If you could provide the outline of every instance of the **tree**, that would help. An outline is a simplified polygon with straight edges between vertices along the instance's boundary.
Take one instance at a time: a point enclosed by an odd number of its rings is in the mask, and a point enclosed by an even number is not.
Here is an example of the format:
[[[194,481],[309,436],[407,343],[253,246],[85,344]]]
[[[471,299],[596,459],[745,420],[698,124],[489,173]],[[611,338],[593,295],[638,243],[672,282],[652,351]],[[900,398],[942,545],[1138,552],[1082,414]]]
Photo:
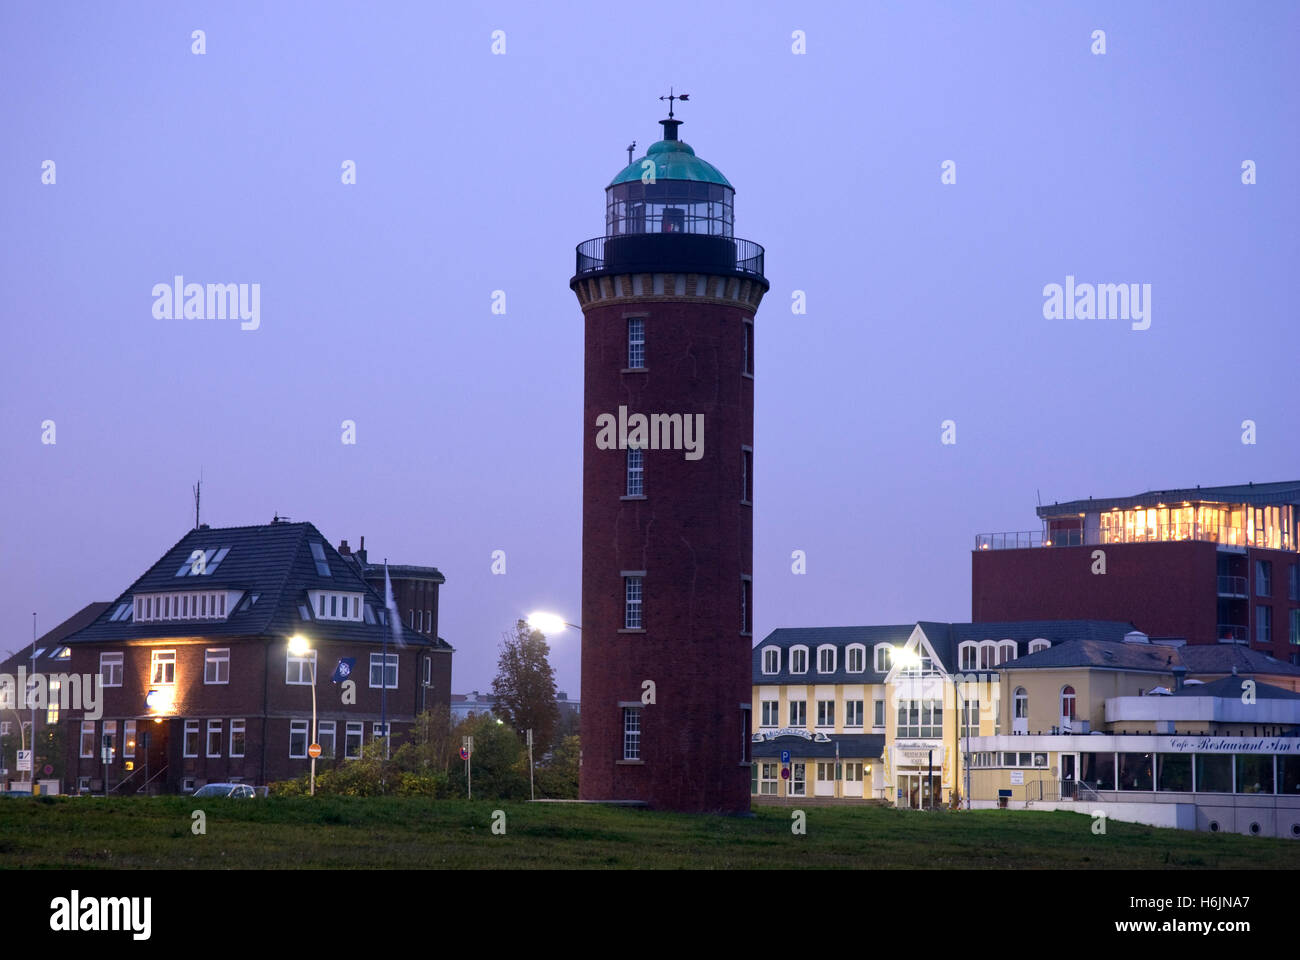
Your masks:
[[[455,740],[459,751],[460,738],[466,735],[473,736],[472,771],[473,797],[483,799],[526,799],[529,795],[529,785],[526,747],[511,726],[492,714],[472,714],[456,727]],[[452,794],[463,798],[466,794],[465,763],[457,761],[450,772]]]
[[[513,634],[505,633],[500,650],[497,673],[492,690],[496,701],[495,714],[523,739],[528,728],[533,730],[535,757],[543,753],[552,745],[559,720],[554,673],[548,660],[549,646],[541,631],[530,628],[524,620],[518,620]]]

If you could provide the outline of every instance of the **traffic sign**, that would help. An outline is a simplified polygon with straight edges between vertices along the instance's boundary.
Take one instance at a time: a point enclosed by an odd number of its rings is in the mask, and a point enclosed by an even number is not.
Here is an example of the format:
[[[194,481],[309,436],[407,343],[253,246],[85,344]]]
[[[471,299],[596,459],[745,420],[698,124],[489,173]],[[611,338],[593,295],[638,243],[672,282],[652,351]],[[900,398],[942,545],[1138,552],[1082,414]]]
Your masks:
[[[790,750],[782,750],[781,753],[781,764],[790,764]]]
[[[21,772],[25,771],[30,772],[32,769],[32,750],[19,750],[17,753],[17,770]]]
[[[51,764],[46,764],[43,769],[44,774],[48,776],[53,773],[53,768]]]
[[[790,779],[790,769],[787,767],[782,767],[781,773],[782,779]]]
[[[460,759],[464,760],[468,759],[469,754],[468,750],[463,746],[460,750]]]
[[[314,759],[320,757],[322,752],[322,749],[319,743],[312,743],[308,748],[308,756]]]

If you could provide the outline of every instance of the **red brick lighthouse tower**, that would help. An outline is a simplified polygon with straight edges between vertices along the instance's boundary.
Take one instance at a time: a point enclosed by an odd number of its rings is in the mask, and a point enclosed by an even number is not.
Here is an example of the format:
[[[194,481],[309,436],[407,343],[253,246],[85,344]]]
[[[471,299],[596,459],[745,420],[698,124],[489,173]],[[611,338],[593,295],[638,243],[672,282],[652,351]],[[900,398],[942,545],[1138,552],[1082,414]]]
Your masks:
[[[764,277],[762,246],[733,236],[733,186],[679,138],[671,102],[662,137],[606,187],[606,234],[578,245],[576,274],[571,281],[585,319],[582,641],[582,800],[641,800],[666,810],[738,812],[748,810],[752,624],[752,508],[755,312],[769,285]]]

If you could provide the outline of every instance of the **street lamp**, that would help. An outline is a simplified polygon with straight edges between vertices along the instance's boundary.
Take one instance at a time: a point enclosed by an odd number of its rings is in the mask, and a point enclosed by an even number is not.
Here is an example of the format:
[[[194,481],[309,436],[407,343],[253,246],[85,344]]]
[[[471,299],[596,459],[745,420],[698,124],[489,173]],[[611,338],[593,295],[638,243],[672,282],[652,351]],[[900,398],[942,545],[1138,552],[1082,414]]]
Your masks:
[[[310,657],[311,675],[312,711],[311,737],[308,752],[312,753],[311,748],[317,744],[316,666],[315,658]],[[309,641],[301,635],[294,635],[289,641],[289,653],[298,657],[306,657],[312,650]],[[315,770],[316,758],[313,754],[310,758],[310,795],[314,797],[315,787]]]
[[[567,626],[580,631],[582,627],[566,621],[558,615],[548,612],[536,611],[529,614],[526,620],[529,627],[548,635],[562,632]]]

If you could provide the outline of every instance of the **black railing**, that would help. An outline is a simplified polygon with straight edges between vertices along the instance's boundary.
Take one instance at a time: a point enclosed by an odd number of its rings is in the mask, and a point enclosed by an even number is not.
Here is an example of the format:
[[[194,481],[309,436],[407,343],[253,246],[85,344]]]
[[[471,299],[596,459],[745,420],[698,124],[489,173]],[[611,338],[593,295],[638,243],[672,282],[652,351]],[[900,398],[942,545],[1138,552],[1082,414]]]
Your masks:
[[[737,274],[763,279],[765,249],[757,243],[739,238],[687,233],[647,233],[597,237],[578,244],[576,252],[576,276],[615,272],[624,273],[687,272],[703,274]]]

